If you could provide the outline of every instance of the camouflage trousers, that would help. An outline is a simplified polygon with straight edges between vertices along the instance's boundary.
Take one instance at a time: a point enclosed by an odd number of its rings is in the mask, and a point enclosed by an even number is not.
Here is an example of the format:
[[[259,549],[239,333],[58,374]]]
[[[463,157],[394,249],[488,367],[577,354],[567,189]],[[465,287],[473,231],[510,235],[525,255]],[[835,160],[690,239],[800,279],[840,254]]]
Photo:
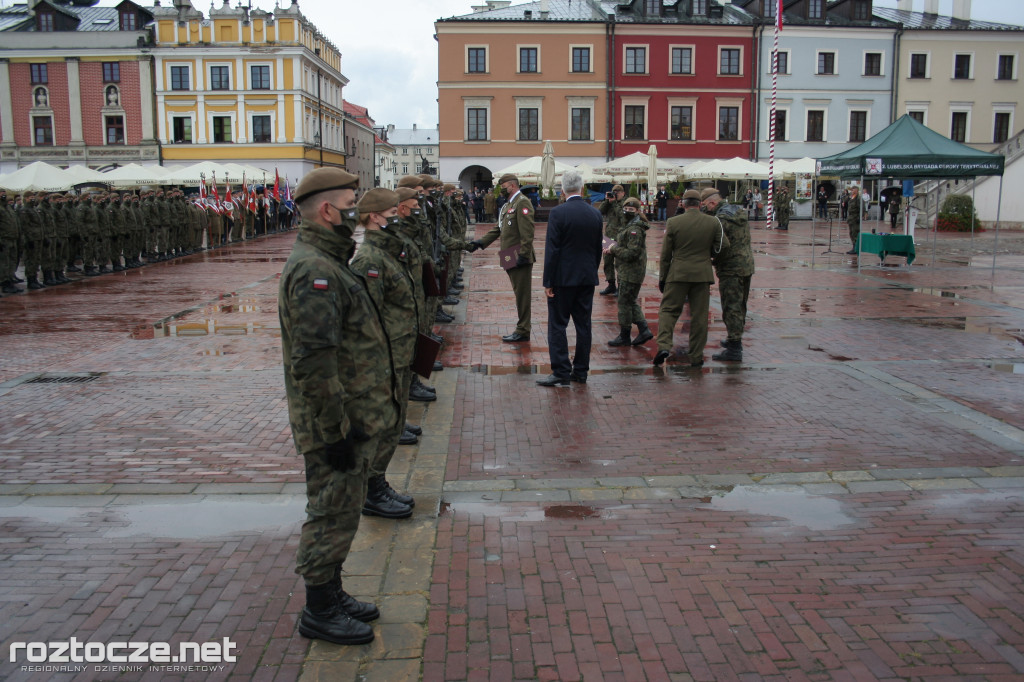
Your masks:
[[[352,470],[345,472],[335,470],[327,463],[322,448],[304,453],[307,489],[306,519],[301,530],[295,572],[303,576],[307,584],[318,585],[329,582],[346,559],[357,531],[366,494],[368,472],[371,461],[380,447],[380,436],[355,445],[357,464]]]
[[[727,338],[731,341],[741,341],[744,332],[751,279],[749,276],[720,276],[718,284],[722,309],[722,315],[728,334]]]
[[[615,257],[611,254],[605,254],[603,257],[603,271],[606,281],[610,283],[615,282],[615,269],[614,265],[615,261]]]
[[[400,438],[403,432],[408,408],[408,398],[413,375],[412,367],[398,367],[396,371],[397,396],[399,408],[398,418],[394,428],[381,434],[379,438],[380,443],[376,454],[370,464],[369,471],[369,476],[384,475],[395,453]]]
[[[638,325],[645,320],[641,307],[638,303],[638,298],[642,283],[636,283],[619,281],[618,286],[617,308],[619,325],[621,329],[629,328],[634,324]]]

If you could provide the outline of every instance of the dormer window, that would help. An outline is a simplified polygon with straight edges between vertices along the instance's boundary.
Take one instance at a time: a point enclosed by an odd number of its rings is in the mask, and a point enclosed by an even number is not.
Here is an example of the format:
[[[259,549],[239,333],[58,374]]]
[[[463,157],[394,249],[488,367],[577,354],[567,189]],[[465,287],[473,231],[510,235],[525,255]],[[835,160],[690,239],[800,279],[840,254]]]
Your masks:
[[[819,20],[823,18],[823,8],[824,0],[808,0],[807,5],[807,19],[817,19]]]
[[[691,0],[691,16],[706,16],[707,12],[708,0]]]
[[[51,32],[55,31],[55,17],[53,12],[37,12],[37,30],[41,32]]]
[[[853,7],[853,20],[869,20],[871,17],[871,0],[854,0]]]
[[[656,17],[661,16],[662,0],[644,0],[644,6],[645,16],[652,17]]]
[[[138,30],[138,18],[136,13],[131,11],[122,10],[119,14],[120,23],[119,21],[120,30],[125,31],[134,31]]]
[[[763,17],[768,18],[776,18],[777,0],[762,0]]]

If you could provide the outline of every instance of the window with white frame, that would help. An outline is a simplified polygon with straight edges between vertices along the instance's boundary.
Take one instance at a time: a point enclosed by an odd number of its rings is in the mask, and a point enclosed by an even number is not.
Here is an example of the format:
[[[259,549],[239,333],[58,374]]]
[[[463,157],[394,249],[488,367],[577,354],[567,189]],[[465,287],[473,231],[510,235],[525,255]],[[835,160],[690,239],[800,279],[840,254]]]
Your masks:
[[[817,75],[836,75],[836,53],[832,51],[818,51],[817,56]]]
[[[191,144],[193,141],[193,122],[191,116],[174,116],[171,118],[172,128],[172,142],[175,144]]]
[[[519,73],[537,73],[539,70],[539,48],[535,46],[519,47]]]
[[[571,46],[571,72],[576,73],[587,73],[591,72],[591,46]]]
[[[950,133],[949,137],[953,140],[962,143],[968,142],[969,119],[969,111],[951,111]]]
[[[577,142],[586,142],[593,141],[594,137],[593,126],[594,122],[593,111],[596,101],[596,97],[579,97],[569,96],[567,100],[569,115],[570,141]]]
[[[693,46],[673,46],[671,49],[670,73],[677,75],[691,75],[694,73],[693,66]]]
[[[738,47],[719,47],[719,75],[742,75],[741,61],[742,49]]]
[[[624,105],[623,132],[623,140],[645,140],[646,114],[646,105]]]
[[[467,135],[466,139],[469,141],[484,141],[488,140],[488,126],[487,122],[488,116],[488,109],[481,107],[471,107],[466,109],[467,117]]]
[[[1012,54],[999,54],[997,61],[997,67],[996,80],[1016,80],[1016,55]]]
[[[273,140],[273,128],[271,115],[264,115],[253,115],[251,119],[251,138],[253,143],[271,143]]]
[[[825,141],[825,134],[826,128],[825,121],[826,111],[822,109],[807,109],[807,116],[805,138],[807,142],[821,142]]]
[[[647,52],[646,47],[638,46],[625,46],[625,57],[624,72],[628,74],[643,74],[647,72],[646,61]]]
[[[1007,111],[996,111],[994,115],[993,143],[1001,143],[1006,141],[1010,135],[1012,113]]]
[[[883,53],[879,52],[864,52],[864,61],[863,76],[883,76]]]
[[[718,108],[719,128],[719,132],[718,139],[725,141],[735,141],[740,139],[739,135],[740,125],[740,106],[723,105]]]
[[[849,131],[848,142],[864,142],[867,138],[867,120],[868,112],[861,110],[851,110],[849,113]]]
[[[229,116],[215,116],[212,117],[212,135],[214,143],[230,143],[234,141],[232,130],[232,118]]]
[[[694,105],[674,105],[670,107],[670,140],[677,141],[692,141],[694,138],[693,114],[694,110]]]
[[[953,75],[953,79],[962,80],[973,79],[973,70],[972,66],[973,62],[973,54],[962,53],[954,55]]]

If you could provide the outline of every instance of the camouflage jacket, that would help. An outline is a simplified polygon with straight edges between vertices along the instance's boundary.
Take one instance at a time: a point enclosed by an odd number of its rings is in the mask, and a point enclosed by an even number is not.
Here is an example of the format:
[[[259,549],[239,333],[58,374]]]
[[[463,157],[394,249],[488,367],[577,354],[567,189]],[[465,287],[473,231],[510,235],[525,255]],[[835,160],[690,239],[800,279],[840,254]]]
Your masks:
[[[7,205],[0,205],[0,246],[7,248],[12,247],[17,244],[19,236],[19,228],[18,217],[8,203]]]
[[[301,223],[292,252],[282,271],[279,287],[279,314],[286,392],[293,438],[299,453],[342,439],[356,426],[371,437],[394,427],[384,416],[397,414],[394,371],[390,349],[379,312],[367,291],[364,280],[347,266],[354,247],[353,240],[306,220]]]
[[[647,221],[638,213],[619,233],[619,238],[615,246],[610,249],[610,253],[615,257],[615,268],[618,279],[623,282],[636,283],[642,283],[646,275],[647,256],[646,243],[646,232],[649,228]]]
[[[43,217],[39,214],[38,207],[25,203],[18,215],[24,241],[41,244],[44,237],[44,232]]]
[[[622,207],[623,201],[607,200],[602,201],[598,208],[606,220],[605,231],[605,236],[617,241],[619,233],[628,221]]]
[[[364,239],[350,265],[351,270],[364,277],[370,295],[381,314],[391,347],[395,367],[408,367],[412,363],[417,338],[420,300],[416,299],[409,255],[405,239],[392,230],[375,229],[365,231]]]
[[[721,223],[728,242],[728,247],[724,247],[712,260],[717,276],[749,276],[754,274],[754,257],[752,252],[750,230],[745,210],[740,206],[723,202],[719,207],[715,214]]]
[[[84,239],[91,240],[96,238],[99,227],[97,209],[93,202],[89,201],[82,201],[78,206],[76,210],[76,218],[80,234]]]

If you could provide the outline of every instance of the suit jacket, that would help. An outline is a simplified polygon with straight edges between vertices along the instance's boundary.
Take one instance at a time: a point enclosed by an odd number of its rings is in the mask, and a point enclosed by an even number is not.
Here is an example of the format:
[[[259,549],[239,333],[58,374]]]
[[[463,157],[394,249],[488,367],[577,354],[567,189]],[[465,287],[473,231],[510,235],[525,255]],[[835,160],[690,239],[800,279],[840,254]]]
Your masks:
[[[530,264],[536,261],[533,244],[534,234],[534,207],[528,196],[520,192],[513,201],[508,202],[502,206],[499,212],[497,224],[479,240],[484,246],[488,246],[500,237],[500,249],[505,250],[517,244],[521,246],[519,255],[527,258]]]
[[[710,283],[714,281],[711,257],[730,245],[719,219],[700,212],[696,209],[689,209],[682,215],[675,216],[668,220],[662,250],[659,272],[659,281],[670,282],[706,282]]]
[[[602,257],[602,231],[603,223],[601,213],[580,197],[576,196],[551,210],[547,225],[543,279],[544,288],[598,285],[598,270]]]

